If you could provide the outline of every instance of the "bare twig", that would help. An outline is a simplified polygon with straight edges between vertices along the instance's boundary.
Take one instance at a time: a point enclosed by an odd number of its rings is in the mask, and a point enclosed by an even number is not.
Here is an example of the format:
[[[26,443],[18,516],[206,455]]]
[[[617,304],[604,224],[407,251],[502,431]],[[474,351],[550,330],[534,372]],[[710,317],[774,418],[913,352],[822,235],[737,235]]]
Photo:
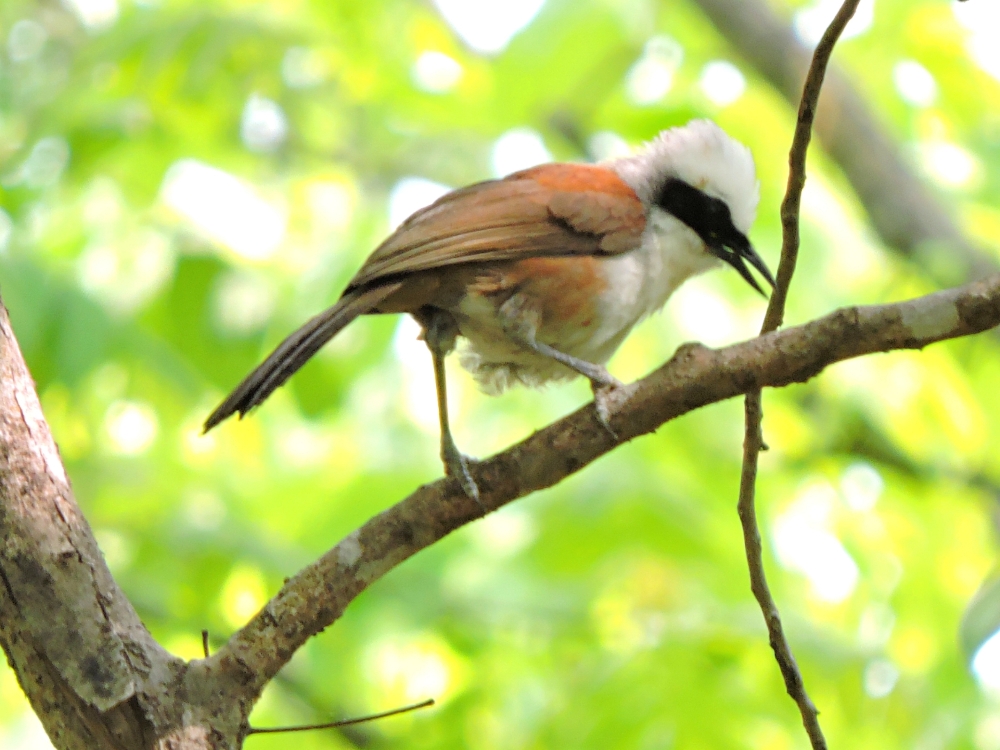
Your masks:
[[[760,451],[765,448],[762,432],[762,391],[758,388],[748,393],[745,400],[745,437],[738,506],[743,533],[752,591],[762,611],[768,631],[770,644],[784,679],[786,690],[798,706],[804,726],[814,750],[824,750],[827,746],[818,718],[818,712],[808,694],[785,634],[777,607],[768,585],[763,564],[761,539],[755,509],[756,478]],[[761,331],[762,335],[775,331],[782,324],[789,286],[796,266],[800,241],[799,222],[802,192],[806,181],[806,158],[820,93],[829,60],[838,39],[857,8],[860,0],[845,0],[817,46],[803,87],[795,131],[789,155],[789,173],[786,194],[780,209],[783,240],[776,286],[769,303]]]
[[[250,728],[247,735],[260,734],[291,733],[291,732],[308,731],[342,727],[365,723],[402,714],[429,707],[434,705],[434,699],[428,699],[418,703],[379,713],[355,718],[311,725],[300,725],[285,727],[259,728]]]
[[[968,279],[984,278],[1000,269],[995,256],[967,238],[952,216],[951,208],[918,177],[894,138],[843,70],[830,66],[814,129],[821,144],[837,163],[856,192],[877,233],[886,244],[906,256],[922,262],[919,267],[941,286],[950,286]],[[736,51],[794,106],[800,101],[802,79],[810,60],[810,52],[798,38],[791,24],[767,0],[693,0]],[[943,253],[947,254],[947,265],[929,259]]]

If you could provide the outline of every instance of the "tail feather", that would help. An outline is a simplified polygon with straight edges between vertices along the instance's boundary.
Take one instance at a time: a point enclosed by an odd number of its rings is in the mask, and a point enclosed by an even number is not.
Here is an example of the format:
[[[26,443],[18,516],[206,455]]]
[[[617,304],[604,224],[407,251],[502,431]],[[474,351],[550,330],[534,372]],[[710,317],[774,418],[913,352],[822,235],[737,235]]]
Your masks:
[[[399,288],[399,282],[348,293],[332,306],[314,317],[290,335],[255,369],[230,394],[206,419],[204,426],[205,433],[237,411],[241,417],[264,400],[312,357],[321,347],[358,316],[369,312],[383,300]]]

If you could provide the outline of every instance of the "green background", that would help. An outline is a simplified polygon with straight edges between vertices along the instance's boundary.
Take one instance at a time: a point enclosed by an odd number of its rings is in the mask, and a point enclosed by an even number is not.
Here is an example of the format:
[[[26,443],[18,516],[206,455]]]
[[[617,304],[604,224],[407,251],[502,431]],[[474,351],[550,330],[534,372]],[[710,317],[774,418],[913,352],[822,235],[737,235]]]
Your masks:
[[[201,438],[198,425],[219,399],[283,336],[334,299],[362,260],[390,229],[388,205],[400,180],[414,176],[452,187],[495,176],[497,144],[542,143],[553,159],[585,160],[697,116],[711,117],[754,150],[761,180],[761,206],[750,238],[773,269],[781,240],[777,220],[795,111],[734,54],[694,5],[663,0],[550,0],[502,50],[477,53],[431,3],[402,0],[4,2],[0,11],[0,288],[76,491],[112,570],[156,638],[181,657],[198,658],[203,627],[217,647],[294,573],[368,518],[440,474],[429,359],[410,324],[391,317],[355,323],[253,416]],[[777,750],[808,747],[795,708],[784,692],[748,582],[735,507],[742,436],[742,404],[733,401],[702,409],[614,452],[570,479],[457,532],[401,566],[362,595],[336,624],[310,642],[266,691],[251,720],[262,727],[359,715],[434,696],[438,707],[345,732],[250,738],[253,748],[747,748]],[[1000,338],[989,335],[837,365],[809,383],[765,394],[765,436],[759,490],[768,569],[796,653],[832,748],[1000,748],[1000,675],[983,653],[977,681],[971,656],[999,623],[1000,593],[992,590],[1000,477]],[[1000,84],[973,57],[994,3],[970,0],[981,21],[961,25],[952,3],[884,0],[835,54],[931,190],[1000,263]],[[803,208],[803,250],[786,320],[799,323],[846,304],[890,302],[933,291],[932,274],[879,242],[842,174],[816,149]],[[627,381],[658,367],[686,339],[721,345],[754,335],[765,304],[736,274],[726,270],[692,281],[626,341],[609,368]],[[487,456],[586,402],[590,391],[582,382],[488,398],[450,361],[455,438],[472,455]],[[0,748],[49,746],[9,669],[0,670]],[[933,279],[958,275],[947,247],[933,250]],[[984,581],[988,585],[962,628],[969,604]],[[779,9],[804,20],[802,3]]]

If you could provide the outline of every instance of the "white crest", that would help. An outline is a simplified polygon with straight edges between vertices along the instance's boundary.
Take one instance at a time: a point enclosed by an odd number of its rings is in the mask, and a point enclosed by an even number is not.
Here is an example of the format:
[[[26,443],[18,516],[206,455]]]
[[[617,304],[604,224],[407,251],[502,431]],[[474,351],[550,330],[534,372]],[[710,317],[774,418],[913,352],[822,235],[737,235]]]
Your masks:
[[[728,135],[714,121],[694,120],[683,126],[662,131],[657,137],[641,146],[634,155],[607,161],[606,165],[614,170],[632,187],[647,206],[654,201],[655,193],[668,177],[676,177],[714,197],[721,199],[729,206],[734,226],[746,234],[753,222],[759,197],[759,188],[753,158],[748,148]]]

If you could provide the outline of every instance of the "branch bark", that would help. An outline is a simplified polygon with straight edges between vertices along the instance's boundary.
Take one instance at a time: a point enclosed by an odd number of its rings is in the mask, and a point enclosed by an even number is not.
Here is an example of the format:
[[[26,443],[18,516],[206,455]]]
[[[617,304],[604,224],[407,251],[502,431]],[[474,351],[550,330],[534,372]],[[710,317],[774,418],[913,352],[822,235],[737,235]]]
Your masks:
[[[0,639],[23,687],[53,741],[72,747],[106,747],[112,738],[95,716],[133,698],[140,680],[133,677],[130,649],[143,653],[148,646],[137,617],[111,578],[88,527],[72,497],[70,486],[4,310],[0,322],[0,546]],[[123,715],[122,733],[141,737],[146,727]]]
[[[844,308],[817,320],[714,351],[696,343],[683,345],[670,361],[650,375],[626,387],[620,401],[611,406],[610,422],[617,439],[600,423],[592,403],[474,467],[473,474],[482,494],[481,501],[489,511],[563,480],[612,449],[697,408],[765,387],[778,387],[807,380],[835,362],[877,352],[921,348],[933,342],[981,332],[1000,324],[1000,274],[980,282],[896,304]],[[267,605],[208,662],[237,664],[248,687],[258,692],[310,637],[332,624],[359,593],[408,557],[479,517],[480,511],[453,480],[443,479],[423,487],[362,526],[290,580]]]

